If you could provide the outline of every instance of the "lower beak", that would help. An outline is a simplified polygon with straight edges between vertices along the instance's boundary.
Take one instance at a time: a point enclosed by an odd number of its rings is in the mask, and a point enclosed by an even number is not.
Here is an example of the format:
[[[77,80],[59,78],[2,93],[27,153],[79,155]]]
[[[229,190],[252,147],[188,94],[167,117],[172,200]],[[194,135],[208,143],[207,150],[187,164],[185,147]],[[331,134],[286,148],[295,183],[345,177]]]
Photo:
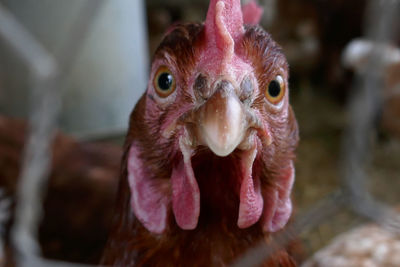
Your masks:
[[[206,145],[218,156],[228,156],[240,144],[245,134],[247,127],[244,116],[244,111],[241,103],[234,91],[232,84],[226,81],[221,81],[216,91],[198,111],[199,124],[198,131],[199,129],[198,138]]]

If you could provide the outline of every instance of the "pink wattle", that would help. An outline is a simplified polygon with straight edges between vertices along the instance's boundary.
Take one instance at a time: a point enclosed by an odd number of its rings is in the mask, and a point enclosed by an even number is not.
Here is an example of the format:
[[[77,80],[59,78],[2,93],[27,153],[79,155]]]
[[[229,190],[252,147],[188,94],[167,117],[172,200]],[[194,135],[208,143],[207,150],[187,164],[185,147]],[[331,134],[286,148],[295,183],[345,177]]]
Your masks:
[[[194,174],[191,162],[191,150],[185,145],[183,140],[181,138],[179,142],[182,157],[173,169],[171,178],[172,188],[172,207],[176,222],[182,229],[191,230],[196,228],[200,211],[200,191],[196,180]]]
[[[174,168],[172,174],[171,180],[172,184],[172,202],[173,212],[175,216],[175,220],[180,227],[185,230],[191,230],[196,228],[200,211],[200,194],[198,186],[194,176],[193,170],[190,161],[186,163],[181,159],[178,164]]]
[[[237,224],[239,228],[245,228],[249,227],[254,224],[259,220],[262,213],[263,207],[263,199],[261,193],[260,185],[260,181],[259,177],[252,177],[252,171],[253,165],[258,149],[254,148],[247,151],[243,151],[242,161],[241,164],[243,178],[240,191],[240,200],[238,221]]]

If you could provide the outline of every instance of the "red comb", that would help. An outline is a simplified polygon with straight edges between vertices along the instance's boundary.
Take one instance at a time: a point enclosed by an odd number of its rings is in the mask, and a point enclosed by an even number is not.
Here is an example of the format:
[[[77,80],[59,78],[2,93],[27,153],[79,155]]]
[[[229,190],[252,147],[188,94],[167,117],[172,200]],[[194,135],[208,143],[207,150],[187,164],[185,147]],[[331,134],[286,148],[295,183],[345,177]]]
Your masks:
[[[206,36],[209,46],[215,46],[220,49],[223,54],[222,57],[227,60],[231,59],[234,53],[234,43],[240,38],[241,38],[244,32],[243,23],[243,18],[241,9],[240,0],[211,0],[208,11],[206,20],[205,22]]]
[[[247,3],[247,4],[242,7],[243,17],[244,22],[245,24],[254,25],[259,24],[260,21],[263,13],[263,8],[258,5],[257,4],[255,0],[251,0],[253,1]]]

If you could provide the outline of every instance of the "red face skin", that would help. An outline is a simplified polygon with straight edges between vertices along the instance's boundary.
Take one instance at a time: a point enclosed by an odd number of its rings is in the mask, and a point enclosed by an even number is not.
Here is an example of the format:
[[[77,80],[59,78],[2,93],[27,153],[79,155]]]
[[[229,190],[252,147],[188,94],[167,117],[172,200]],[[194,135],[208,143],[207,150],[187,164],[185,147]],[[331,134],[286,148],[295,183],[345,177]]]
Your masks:
[[[292,209],[290,194],[294,178],[293,158],[298,139],[297,123],[288,101],[288,68],[286,60],[280,49],[267,33],[260,28],[252,26],[243,27],[243,19],[239,0],[218,1],[212,0],[205,24],[190,24],[177,26],[167,35],[155,54],[147,90],[132,113],[126,146],[115,227],[104,258],[104,264],[144,264],[166,266],[194,262],[208,266],[228,263],[241,253],[271,232],[279,231],[287,223]],[[159,83],[160,73],[167,73],[173,79],[172,90],[160,90]],[[271,83],[278,84],[280,94],[268,91]],[[280,262],[288,257],[284,251],[277,254]],[[199,255],[197,259],[193,258],[194,253]]]

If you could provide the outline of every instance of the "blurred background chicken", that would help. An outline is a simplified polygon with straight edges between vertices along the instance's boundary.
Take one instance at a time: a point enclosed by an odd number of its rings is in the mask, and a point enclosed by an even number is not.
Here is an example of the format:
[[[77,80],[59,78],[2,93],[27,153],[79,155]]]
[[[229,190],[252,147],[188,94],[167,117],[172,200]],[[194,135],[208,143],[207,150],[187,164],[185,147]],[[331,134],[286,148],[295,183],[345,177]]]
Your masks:
[[[330,244],[320,250],[309,260],[302,265],[302,267],[349,267],[353,266],[368,267],[381,267],[379,266],[391,267],[400,266],[400,239],[398,235],[376,224],[368,224],[356,228],[341,234],[334,238]]]
[[[362,75],[367,71],[368,62],[375,56],[382,58],[382,67],[381,65],[382,81],[383,87],[381,91],[382,101],[381,122],[381,126],[387,133],[400,139],[400,48],[392,44],[378,43],[363,39],[355,39],[348,44],[345,49],[342,56],[343,65],[355,72]]]
[[[114,202],[122,152],[119,146],[101,143],[79,143],[72,138],[62,134],[57,134],[52,148],[53,158],[51,167],[49,184],[43,204],[44,214],[39,233],[39,238],[42,245],[43,253],[49,257],[79,262],[96,262],[101,254],[109,231],[113,204]],[[14,201],[22,157],[22,153],[29,127],[23,121],[0,116],[0,187],[2,191],[1,199],[9,203]],[[14,204],[9,212],[2,211],[0,219],[5,227],[5,231],[0,233],[4,238],[6,247],[10,245],[9,228],[12,222]],[[6,208],[3,204],[1,207]]]

